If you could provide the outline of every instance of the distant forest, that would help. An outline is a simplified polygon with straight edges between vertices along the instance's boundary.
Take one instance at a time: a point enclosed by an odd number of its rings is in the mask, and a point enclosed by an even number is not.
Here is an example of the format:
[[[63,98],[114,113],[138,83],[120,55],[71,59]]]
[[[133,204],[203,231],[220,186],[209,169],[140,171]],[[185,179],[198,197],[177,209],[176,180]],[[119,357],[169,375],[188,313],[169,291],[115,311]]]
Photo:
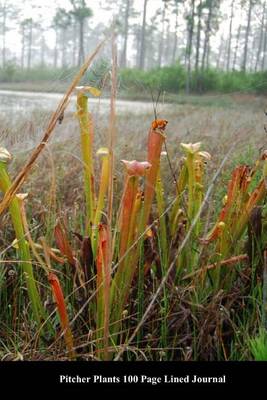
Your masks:
[[[37,7],[34,1],[26,2],[31,4],[33,17],[24,18],[23,3],[19,1],[0,0],[0,35],[1,53],[0,64],[2,68],[0,75],[0,81],[12,80],[18,70],[29,71],[33,69],[67,69],[79,66],[83,61],[86,54],[90,53],[99,41],[107,32],[113,22],[117,30],[118,62],[121,69],[129,68],[142,71],[157,70],[170,66],[176,66],[184,77],[179,86],[188,91],[192,85],[204,90],[206,86],[203,81],[211,78],[210,70],[229,73],[236,72],[255,74],[266,70],[267,62],[267,0],[105,0],[92,2],[84,0],[65,0],[65,8],[57,6],[57,2],[49,1],[47,5]],[[108,21],[102,21],[96,17],[90,6],[96,6],[108,16]],[[16,47],[9,47],[7,38],[12,32],[16,38]],[[103,55],[103,59],[111,59],[107,48]],[[142,80],[140,73],[137,78]]]

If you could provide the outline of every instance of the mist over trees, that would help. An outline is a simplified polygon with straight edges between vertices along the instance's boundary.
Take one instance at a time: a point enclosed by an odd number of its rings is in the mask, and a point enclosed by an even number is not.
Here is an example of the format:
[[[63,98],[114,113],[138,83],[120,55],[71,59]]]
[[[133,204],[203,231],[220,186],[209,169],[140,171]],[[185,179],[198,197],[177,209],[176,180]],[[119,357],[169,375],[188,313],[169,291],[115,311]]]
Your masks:
[[[117,32],[119,66],[123,69],[128,68],[144,71],[170,66],[181,66],[185,74],[185,91],[190,92],[193,74],[195,79],[194,88],[201,92],[203,83],[201,78],[206,71],[215,70],[230,72],[239,71],[244,73],[265,71],[267,61],[267,7],[266,0],[116,0],[101,0],[94,2],[87,0],[67,0],[39,6],[32,0],[26,3],[31,5],[31,13],[25,16],[22,1],[0,0],[0,65],[3,70],[21,69],[29,72],[32,68],[53,69],[64,69],[79,66],[113,24]],[[16,45],[10,46],[10,35],[15,41]],[[97,3],[98,13],[92,8]],[[108,49],[102,56],[108,58]],[[100,18],[102,11],[105,18]]]

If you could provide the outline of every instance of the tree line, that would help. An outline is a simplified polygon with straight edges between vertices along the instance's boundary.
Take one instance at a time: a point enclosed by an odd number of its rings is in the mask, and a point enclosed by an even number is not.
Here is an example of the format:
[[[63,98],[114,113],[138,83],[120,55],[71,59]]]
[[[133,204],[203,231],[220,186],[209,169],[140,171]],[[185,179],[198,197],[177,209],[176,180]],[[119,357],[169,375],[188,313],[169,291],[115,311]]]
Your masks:
[[[29,71],[34,66],[60,68],[66,68],[81,65],[87,53],[89,53],[114,19],[118,37],[119,63],[122,68],[136,68],[143,70],[162,67],[179,63],[184,67],[187,73],[187,89],[188,91],[193,70],[200,80],[203,71],[213,68],[228,71],[256,72],[265,70],[267,61],[267,0],[163,0],[155,2],[154,0],[101,0],[97,2],[99,7],[110,15],[110,21],[97,21],[90,6],[91,2],[84,0],[66,0],[66,8],[49,5],[49,13],[45,14],[42,8],[34,14],[38,17],[24,16],[19,5],[9,0],[0,0],[0,19],[1,65],[3,69],[12,64]],[[7,45],[7,37],[13,30],[18,42],[14,49]],[[53,46],[48,38],[54,36]],[[32,9],[37,8],[32,0]]]

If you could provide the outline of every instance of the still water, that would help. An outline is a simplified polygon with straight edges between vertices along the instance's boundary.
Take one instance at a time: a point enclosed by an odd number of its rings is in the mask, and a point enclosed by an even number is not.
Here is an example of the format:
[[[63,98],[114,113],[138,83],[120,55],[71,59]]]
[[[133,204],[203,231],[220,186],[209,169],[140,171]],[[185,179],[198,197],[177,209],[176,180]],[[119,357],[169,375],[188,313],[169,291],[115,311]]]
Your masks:
[[[62,98],[63,94],[54,93],[34,92],[0,90],[0,114],[5,115],[9,115],[14,112],[26,114],[25,112],[29,113],[37,109],[41,111],[54,111]],[[153,112],[153,104],[148,102],[143,102],[123,100],[117,100],[116,105],[117,113],[127,113],[136,114]],[[90,98],[90,105],[92,113],[96,112],[100,114],[106,114],[109,110],[109,99],[99,98],[101,99]],[[75,95],[73,95],[70,100],[67,110],[70,111],[75,111]]]
[[[14,153],[19,153],[34,148],[40,141],[52,113],[57,107],[64,94],[41,92],[33,92],[0,90],[0,146],[6,147]],[[132,101],[124,100],[116,100],[116,114],[122,117],[121,124],[123,135],[126,132],[124,126],[133,116],[133,121],[141,119],[144,126],[149,126],[154,117],[153,107],[153,103],[149,102]],[[72,95],[67,107],[63,124],[57,124],[54,132],[51,138],[50,142],[62,142],[77,136],[77,119],[73,117],[76,110],[76,96]],[[106,133],[109,120],[110,100],[103,98],[94,98],[90,97],[89,104],[89,109],[93,116],[96,131],[103,135]],[[135,132],[131,133],[142,137],[143,129],[140,132],[135,128]],[[160,105],[160,111],[170,106],[168,104]]]

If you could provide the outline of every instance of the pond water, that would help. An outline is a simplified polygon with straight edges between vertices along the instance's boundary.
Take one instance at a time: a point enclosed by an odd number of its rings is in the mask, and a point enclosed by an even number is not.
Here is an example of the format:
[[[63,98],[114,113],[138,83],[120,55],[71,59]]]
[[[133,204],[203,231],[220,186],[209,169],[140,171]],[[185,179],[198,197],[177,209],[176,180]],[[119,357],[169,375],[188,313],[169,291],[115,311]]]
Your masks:
[[[37,92],[31,92],[0,90],[0,114],[5,115],[9,115],[14,112],[23,113],[27,110],[27,114],[37,109],[41,111],[54,111],[64,94]],[[134,114],[147,113],[153,113],[153,104],[148,102],[121,100],[116,100],[116,109],[117,113],[130,113]],[[101,114],[105,114],[109,112],[109,99],[99,98],[101,99],[94,98],[90,98],[90,106],[92,113],[97,112]],[[70,100],[67,110],[70,111],[75,111],[75,104],[76,98],[74,94]]]
[[[2,122],[0,126],[0,146],[6,147],[14,153],[17,153],[34,148],[40,141],[52,113],[57,107],[63,97],[63,94],[57,93],[16,91],[0,90],[0,121]],[[123,117],[120,123],[121,132],[125,135],[126,131],[124,127],[130,121],[138,121],[137,125],[134,125],[134,131],[130,134],[142,137],[144,133],[143,126],[149,126],[154,116],[153,103],[148,102],[121,100],[116,100],[116,114]],[[77,119],[73,117],[76,110],[76,96],[72,95],[66,110],[64,122],[56,125],[55,130],[51,138],[50,142],[62,142],[77,136]],[[109,123],[110,100],[106,98],[90,98],[89,103],[89,109],[93,116],[96,131],[100,133],[100,136],[106,135],[107,127]],[[160,105],[159,110],[161,112],[165,109],[170,107],[170,104]],[[141,121],[142,125],[138,122]]]

